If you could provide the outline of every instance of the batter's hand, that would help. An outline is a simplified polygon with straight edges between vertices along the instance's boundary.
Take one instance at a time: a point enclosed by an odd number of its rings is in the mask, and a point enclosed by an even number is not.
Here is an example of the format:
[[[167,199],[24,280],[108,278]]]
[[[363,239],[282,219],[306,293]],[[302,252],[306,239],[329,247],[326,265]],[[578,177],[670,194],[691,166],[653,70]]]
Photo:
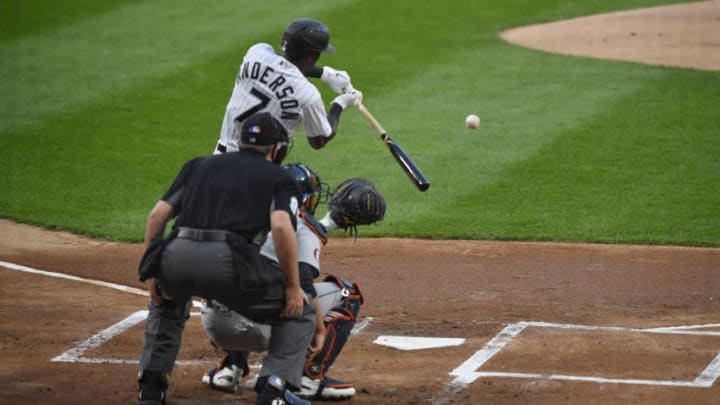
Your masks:
[[[344,94],[347,90],[352,88],[349,74],[345,71],[339,71],[332,68],[328,66],[325,66],[321,75],[321,80],[327,83],[332,90],[339,94]]]
[[[163,303],[164,301],[163,297],[160,295],[157,280],[154,276],[149,278],[144,281],[146,288],[150,294],[151,299],[155,304],[159,305]]]
[[[363,96],[362,92],[358,90],[352,88],[344,93],[338,96],[333,100],[333,103],[336,103],[341,106],[343,110],[349,107],[357,107],[362,104]]]
[[[309,302],[307,297],[303,290],[299,286],[294,288],[286,288],[286,304],[281,314],[282,317],[287,318],[294,318],[298,317],[302,315],[304,304]]]

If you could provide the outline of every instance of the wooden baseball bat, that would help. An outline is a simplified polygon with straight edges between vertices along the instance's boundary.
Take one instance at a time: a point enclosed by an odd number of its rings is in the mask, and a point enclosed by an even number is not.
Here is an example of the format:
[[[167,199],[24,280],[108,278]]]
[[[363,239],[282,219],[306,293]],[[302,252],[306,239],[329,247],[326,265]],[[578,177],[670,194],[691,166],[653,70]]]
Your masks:
[[[413,161],[385,130],[362,103],[358,108],[380,136],[382,140],[389,150],[392,155],[403,170],[420,191],[426,191],[430,185],[429,181]]]

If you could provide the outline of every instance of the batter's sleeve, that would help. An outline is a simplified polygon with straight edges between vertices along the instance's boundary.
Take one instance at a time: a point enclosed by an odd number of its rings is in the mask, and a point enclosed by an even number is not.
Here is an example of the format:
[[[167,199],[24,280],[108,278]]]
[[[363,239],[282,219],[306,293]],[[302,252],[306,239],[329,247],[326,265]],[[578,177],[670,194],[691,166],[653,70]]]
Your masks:
[[[306,136],[311,138],[320,136],[329,137],[332,135],[333,130],[328,120],[327,115],[322,98],[318,90],[313,86],[314,93],[309,102],[307,102],[303,108],[303,126]]]

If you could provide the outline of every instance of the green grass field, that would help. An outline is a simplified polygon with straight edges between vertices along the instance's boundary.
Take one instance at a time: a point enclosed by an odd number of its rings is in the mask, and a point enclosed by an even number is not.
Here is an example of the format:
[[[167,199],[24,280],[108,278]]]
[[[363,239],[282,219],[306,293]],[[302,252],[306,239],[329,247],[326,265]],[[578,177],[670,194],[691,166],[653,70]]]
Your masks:
[[[425,194],[416,191],[358,110],[344,112],[338,137],[321,151],[311,150],[299,129],[295,146],[286,162],[304,161],[332,186],[349,177],[366,177],[375,182],[388,201],[387,217],[379,225],[361,228],[361,236],[598,242],[720,246],[720,73],[560,56],[504,44],[497,34],[511,27],[596,13],[681,2],[653,0],[599,0],[572,2],[561,0],[333,1],[89,1],[26,0],[0,4],[0,217],[114,240],[141,241],[146,216],[185,160],[212,152],[238,67],[246,48],[260,40],[277,46],[283,27],[294,18],[310,16],[329,24],[338,54],[322,56],[320,63],[349,71],[368,108],[423,170],[433,184]],[[479,131],[467,131],[462,122],[468,113],[477,113],[483,121]],[[334,94],[324,83],[317,81],[328,105]]]

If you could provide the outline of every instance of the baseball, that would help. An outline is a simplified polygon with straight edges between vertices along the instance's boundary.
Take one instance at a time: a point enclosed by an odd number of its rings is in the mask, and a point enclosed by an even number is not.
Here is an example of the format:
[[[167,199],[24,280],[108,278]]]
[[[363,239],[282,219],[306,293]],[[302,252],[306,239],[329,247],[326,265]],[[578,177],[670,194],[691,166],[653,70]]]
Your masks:
[[[475,129],[479,127],[480,123],[480,119],[477,115],[473,114],[469,114],[465,119],[465,124],[467,128],[471,129]]]

